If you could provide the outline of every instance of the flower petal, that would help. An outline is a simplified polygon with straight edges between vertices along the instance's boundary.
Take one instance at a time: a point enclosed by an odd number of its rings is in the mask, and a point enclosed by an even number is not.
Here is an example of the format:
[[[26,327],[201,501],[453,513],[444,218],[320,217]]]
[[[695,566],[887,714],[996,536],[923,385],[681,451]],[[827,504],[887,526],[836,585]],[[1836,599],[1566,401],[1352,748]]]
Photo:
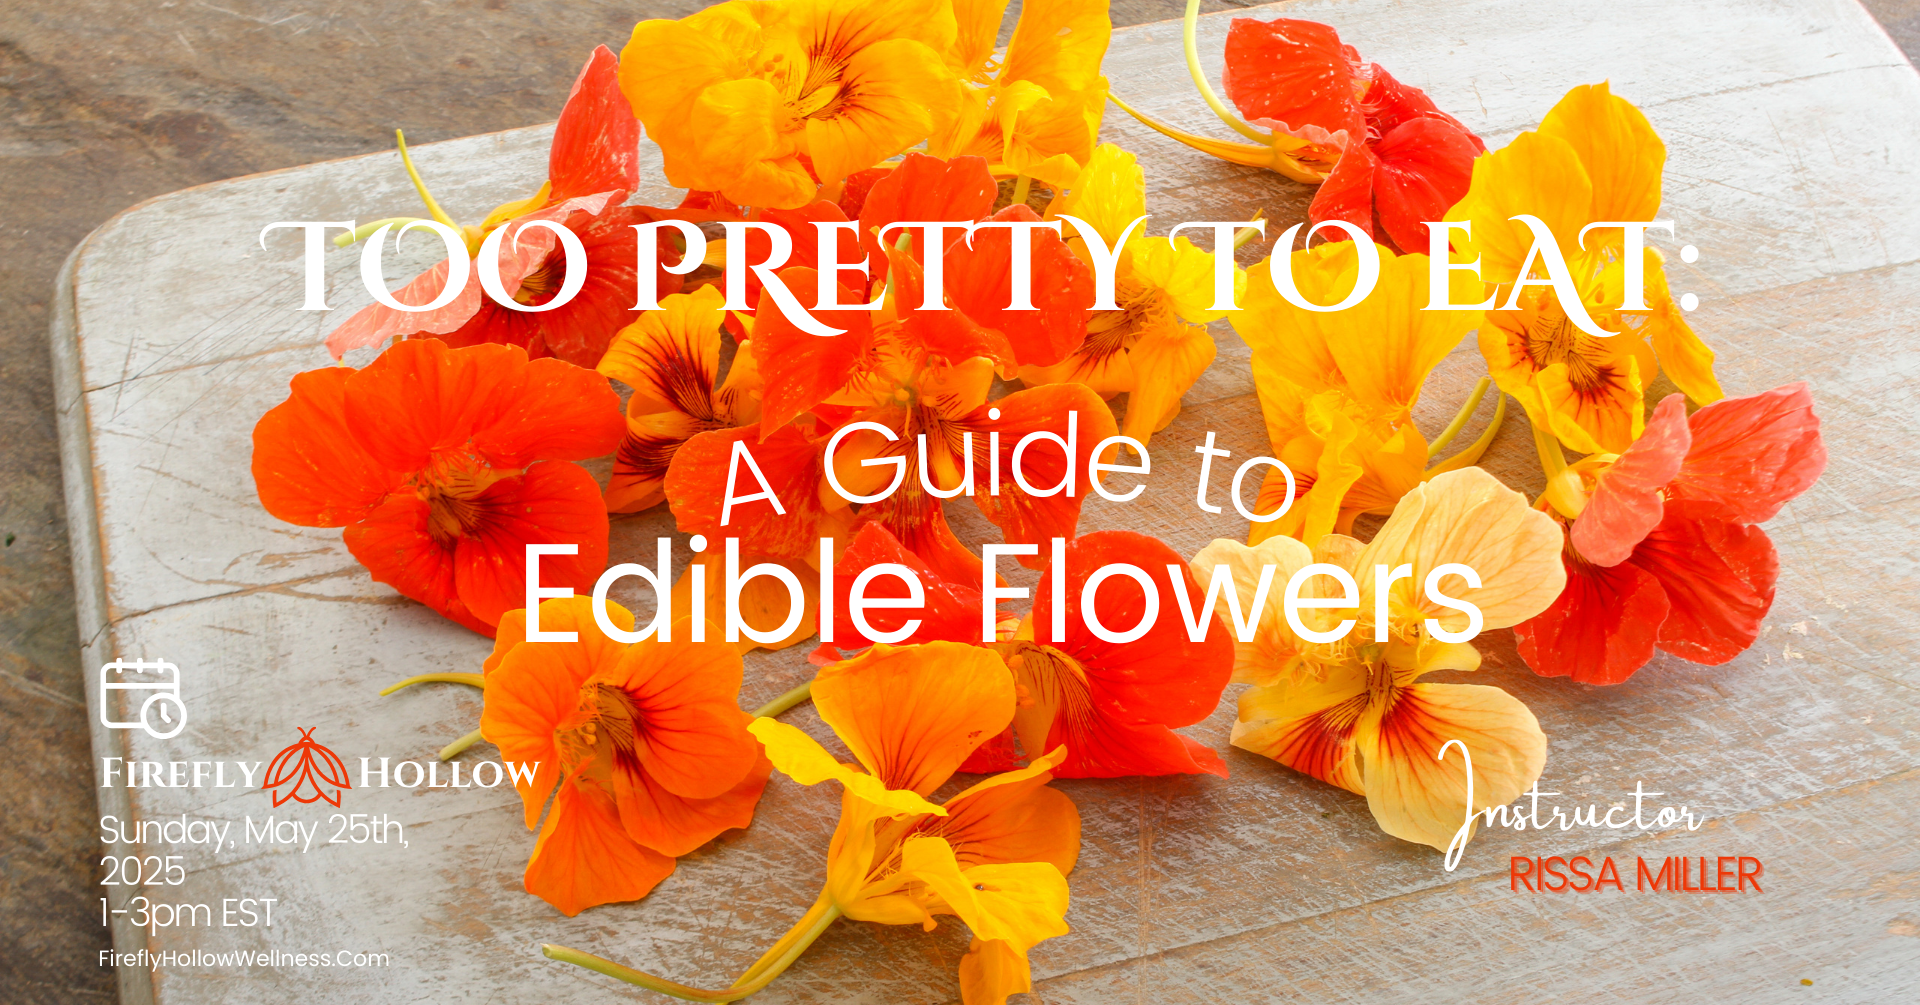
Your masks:
[[[252,473],[263,508],[279,519],[304,526],[328,527],[348,525],[369,515],[405,475],[385,468],[352,437],[345,419],[345,385],[354,372],[342,367],[328,367],[300,373],[292,379],[290,397],[264,414],[253,431]]]
[[[1032,275],[1044,279],[1031,285],[1032,310],[1011,310],[1013,235],[1004,227],[988,227],[946,249],[944,287],[950,304],[978,325],[1003,332],[1012,348],[1017,364],[1047,366],[1058,362],[1079,349],[1086,333],[1086,311],[1094,302],[1092,273],[1086,263],[1072,253],[1058,234],[1043,230],[1029,232]],[[992,221],[1030,223],[1041,219],[1029,207],[1018,203],[995,215]]]
[[[988,216],[998,191],[985,159],[978,157],[957,157],[947,160],[910,152],[884,179],[874,184],[859,212],[860,233],[873,262],[886,262],[886,246],[879,241],[878,230],[894,222],[923,222],[938,221],[971,222]],[[927,262],[923,230],[896,230],[887,235],[887,245],[895,245],[905,233],[909,238],[908,250],[915,259]],[[951,232],[943,232],[942,246],[951,241]]]
[[[1387,834],[1444,851],[1472,813],[1513,802],[1537,780],[1545,763],[1547,740],[1528,707],[1499,688],[1475,685],[1415,683],[1398,690],[1392,707],[1358,731],[1366,797],[1377,822]],[[1458,751],[1449,751],[1444,762],[1436,757],[1451,740],[1459,740],[1472,754],[1472,804],[1468,805],[1466,772]]]
[[[1355,728],[1367,705],[1367,675],[1350,666],[1329,667],[1323,677],[1305,679],[1294,683],[1251,687],[1238,698],[1238,717],[1232,731],[1232,744],[1349,791],[1365,794],[1355,747]]]
[[[1721,400],[1704,406],[1689,418],[1693,445],[1669,489],[1671,498],[1717,504],[1724,519],[1739,523],[1762,523],[1772,519],[1785,503],[1810,487],[1824,471],[1828,458],[1807,385],[1800,381],[1758,395]]]
[[[1423,588],[1430,571],[1444,564],[1463,564],[1476,571],[1482,587],[1470,590],[1455,580],[1445,580],[1444,592],[1471,602],[1482,611],[1483,628],[1510,627],[1546,609],[1563,590],[1565,574],[1559,557],[1564,536],[1552,518],[1530,507],[1523,495],[1507,488],[1481,468],[1467,468],[1442,474],[1408,492],[1382,529],[1349,566],[1362,587],[1360,609],[1364,617],[1374,610],[1374,566],[1412,564],[1412,577],[1394,583],[1395,601],[1441,623],[1448,631],[1463,631],[1467,617],[1460,611],[1435,603]]]
[[[823,668],[816,676],[811,690],[817,710],[864,766],[890,788],[928,794],[943,784],[974,749],[1012,721],[1015,695],[1012,678],[1001,659],[989,650],[957,643],[935,642],[909,647],[877,645],[855,658]]]
[[[835,638],[839,644],[854,646],[873,642],[856,628],[851,617],[849,600],[852,585],[861,573],[874,565],[897,564],[912,570],[922,583],[923,606],[916,608],[874,608],[864,612],[868,626],[881,633],[895,632],[909,620],[920,620],[920,626],[904,642],[934,641],[977,642],[980,636],[982,598],[978,589],[967,584],[980,581],[977,573],[964,583],[944,577],[906,547],[879,522],[864,524],[835,562]],[[894,576],[879,576],[870,581],[862,596],[871,599],[906,599],[908,587]]]
[[[1565,588],[1553,604],[1537,616],[1514,626],[1519,655],[1535,673],[1545,676],[1567,676],[1584,684],[1607,685],[1624,682],[1652,657],[1656,640],[1669,612],[1667,593],[1655,576],[1629,561],[1608,568],[1567,558]]]
[[[884,815],[903,817],[925,814],[945,814],[945,810],[912,791],[888,788],[882,779],[838,762],[799,728],[762,716],[748,725],[749,731],[761,742],[772,765],[802,785],[813,785],[830,779],[841,782],[849,798],[861,800],[875,808]]]
[[[1566,142],[1574,151],[1592,183],[1591,221],[1635,221],[1656,219],[1660,204],[1665,146],[1643,114],[1629,102],[1611,94],[1608,82],[1573,87],[1542,119],[1538,132]],[[1607,236],[1619,240],[1617,231]]]
[[[359,523],[347,526],[342,537],[351,554],[367,568],[371,578],[431,608],[446,617],[483,635],[493,636],[492,621],[478,617],[459,594],[456,583],[454,550],[433,539],[428,530],[429,506],[412,494],[396,492]]]
[[[1424,222],[1442,220],[1449,209],[1468,193],[1475,158],[1484,149],[1477,137],[1450,118],[1420,117],[1407,120],[1388,132],[1372,150],[1378,160],[1374,171],[1372,201],[1387,236],[1400,251],[1411,252],[1429,248],[1429,234]]]
[[[1097,394],[1082,385],[1058,384],[1019,391],[991,403],[1001,414],[999,419],[986,419],[986,411],[976,411],[964,421],[973,432],[975,444],[989,444],[991,433],[999,432],[999,454],[986,459],[1000,471],[999,494],[978,493],[972,498],[989,520],[1001,529],[1006,542],[1035,544],[1054,537],[1073,538],[1082,505],[1092,491],[1084,479],[1094,447],[1117,432],[1111,413]],[[1014,477],[1013,455],[1026,435],[1048,431],[1066,441],[1069,416],[1078,416],[1072,458],[1055,441],[1037,440],[1020,454],[1020,471],[1027,484],[1043,491],[1061,483],[1071,472],[1075,479],[1075,491],[1071,496],[1064,490],[1052,496],[1036,496],[1022,489]],[[1042,563],[1038,556],[1021,558],[1021,563],[1037,569]]]
[[[1232,623],[1231,610],[1215,609],[1216,624],[1209,632],[1232,631],[1235,644],[1234,682],[1270,686],[1284,679],[1308,644],[1298,637],[1286,622],[1283,605],[1277,601],[1295,572],[1316,560],[1307,546],[1292,537],[1274,536],[1251,547],[1226,539],[1215,539],[1194,556],[1190,564],[1196,583],[1212,584],[1220,567],[1226,567],[1241,615],[1253,621],[1255,630],[1252,641],[1238,642],[1238,625]],[[1271,584],[1259,610],[1253,606],[1263,566],[1274,566]]]
[[[525,873],[524,888],[571,918],[588,907],[643,898],[675,869],[675,859],[636,844],[623,832],[610,799],[569,782],[563,785],[539,837]]]
[[[741,724],[740,732],[753,756],[749,769],[730,789],[708,799],[691,798],[672,792],[649,772],[616,772],[613,777],[615,794],[622,824],[631,840],[663,854],[678,856],[687,854],[727,830],[747,827],[773,768],[760,744],[748,735],[744,727],[753,717],[736,712]]]
[[[582,468],[569,462],[551,461],[532,465],[523,476],[498,480],[473,501],[482,516],[454,546],[454,577],[460,598],[479,619],[491,625],[506,611],[526,606],[526,544],[575,544],[577,554],[545,556],[540,566],[543,586],[570,586],[578,593],[589,593],[606,565],[609,524],[597,481]]]
[[[760,427],[763,441],[802,413],[828,399],[855,374],[855,367],[873,346],[872,312],[854,310],[805,312],[819,323],[840,330],[841,334],[823,337],[800,330],[763,294],[755,313],[754,336],[748,345],[765,379]],[[780,272],[782,281],[801,298],[817,287],[817,273],[812,268],[796,267]],[[858,303],[857,295],[842,284],[839,303]]]
[[[524,468],[540,460],[582,460],[603,456],[613,451],[624,434],[625,421],[621,415],[618,397],[604,377],[592,371],[554,358],[530,361],[521,371],[518,386],[500,389],[505,400],[492,423],[473,432],[472,447],[498,469]]]
[[[1660,625],[1659,648],[1690,661],[1710,665],[1724,664],[1753,644],[1773,600],[1779,560],[1769,537],[1757,527],[1731,523],[1718,518],[1719,508],[1712,504],[1675,500],[1669,502],[1665,518],[1634,552],[1630,562],[1658,577],[1672,606],[1668,619]]]
[[[916,823],[915,832],[941,837],[950,843],[962,867],[1015,862],[1049,862],[1065,875],[1075,866],[1080,846],[1081,822],[1079,812],[1068,795],[1048,785],[1055,768],[1065,759],[1066,751],[1057,748],[1025,768],[1006,771],[987,778],[945,801],[946,817],[932,817]]]
[[[527,358],[522,349],[501,345],[480,345],[456,350],[435,339],[416,339],[396,343],[345,382],[344,418],[356,439],[380,464],[398,471],[419,471],[439,452],[464,448],[477,432],[494,427],[523,384]]]
[[[824,443],[805,434],[796,426],[783,427],[761,441],[758,427],[746,426],[700,433],[681,445],[665,477],[664,490],[680,531],[706,535],[716,546],[727,537],[740,538],[742,555],[807,560],[818,554],[824,512],[817,495],[824,476],[821,465]],[[780,501],[780,511],[763,498],[725,508],[734,444],[742,442]],[[736,498],[759,493],[760,488],[744,460],[738,464],[732,492]]]
[[[1569,530],[1569,539],[1581,556],[1597,566],[1614,566],[1627,559],[1641,539],[1660,523],[1664,508],[1662,492],[1680,470],[1691,440],[1683,395],[1673,394],[1664,399],[1654,412],[1640,438],[1600,475],[1590,501]]]
[[[1276,119],[1288,133],[1310,124],[1332,133],[1343,129],[1356,138],[1365,135],[1364,115],[1355,99],[1356,92],[1351,61],[1335,30],[1326,24],[1280,17],[1269,21],[1235,18],[1229,26],[1225,49],[1226,69],[1223,80],[1228,96],[1246,119]]]
[[[1029,620],[1034,632],[1077,663],[1084,676],[1087,707],[1061,710],[1045,746],[1066,745],[1069,757],[1057,773],[1063,777],[1113,777],[1205,771],[1225,776],[1225,767],[1212,752],[1169,732],[1202,720],[1214,710],[1233,672],[1233,643],[1224,631],[1208,631],[1199,642],[1190,640],[1176,599],[1166,593],[1170,589],[1184,591],[1189,609],[1200,604],[1197,586],[1180,555],[1158,540],[1130,531],[1099,531],[1068,543],[1066,554],[1065,639],[1053,641],[1050,634],[1056,602],[1051,590],[1040,590]],[[1109,643],[1092,634],[1088,620],[1096,617],[1108,631],[1129,631],[1142,621],[1146,597],[1138,582],[1126,576],[1110,576],[1099,584],[1094,612],[1082,607],[1085,583],[1098,570],[1118,563],[1144,569],[1157,585],[1157,615],[1146,635],[1129,643]],[[1178,571],[1178,582],[1168,584],[1168,566]],[[1040,659],[1032,653],[1022,656],[1023,662]]]
[[[1036,862],[977,865],[962,871],[952,846],[938,837],[913,836],[902,843],[900,870],[924,884],[941,902],[934,912],[956,914],[969,926],[977,940],[1004,942],[1021,954],[1040,942],[1069,932],[1063,916],[1068,907],[1069,893],[1065,877],[1050,863]]]
[[[609,48],[597,46],[575,82],[556,126],[549,157],[548,178],[551,185],[553,202],[608,191],[633,192],[639,184],[638,149],[641,129],[632,107],[619,88],[617,60]]]
[[[600,680],[624,691],[636,708],[638,742],[635,752],[640,768],[667,791],[691,799],[711,799],[735,787],[759,756],[758,746],[749,736],[737,704],[742,674],[741,656],[729,645],[718,642],[695,642],[679,638],[669,642],[650,641],[628,645],[615,666],[604,669]]]

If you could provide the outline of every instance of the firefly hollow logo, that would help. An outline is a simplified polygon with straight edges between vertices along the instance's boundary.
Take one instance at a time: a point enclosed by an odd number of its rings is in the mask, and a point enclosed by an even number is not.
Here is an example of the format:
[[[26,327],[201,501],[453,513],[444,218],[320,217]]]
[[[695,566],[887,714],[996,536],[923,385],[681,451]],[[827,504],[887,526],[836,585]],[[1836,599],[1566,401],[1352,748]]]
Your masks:
[[[300,734],[300,739],[281,750],[268,765],[262,787],[272,795],[274,808],[290,800],[306,804],[323,800],[338,808],[343,791],[351,788],[347,767],[335,753],[312,738],[313,728],[296,727]]]

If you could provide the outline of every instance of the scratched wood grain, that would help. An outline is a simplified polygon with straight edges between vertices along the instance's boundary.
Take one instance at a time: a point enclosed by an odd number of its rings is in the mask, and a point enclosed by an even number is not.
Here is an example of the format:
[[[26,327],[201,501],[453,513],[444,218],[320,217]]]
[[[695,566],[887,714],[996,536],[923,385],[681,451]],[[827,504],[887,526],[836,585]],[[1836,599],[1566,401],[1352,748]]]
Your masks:
[[[1628,1001],[1894,1001],[1920,984],[1920,863],[1914,856],[1916,781],[1916,482],[1908,445],[1920,424],[1920,186],[1920,80],[1862,9],[1842,1],[1401,4],[1361,0],[1283,5],[1286,14],[1322,20],[1496,144],[1533,125],[1567,87],[1603,78],[1644,109],[1669,144],[1665,210],[1702,258],[1672,267],[1674,289],[1702,297],[1693,322],[1715,349],[1729,394],[1811,380],[1833,460],[1824,479],[1769,526],[1783,565],[1778,598],[1758,645],[1726,667],[1703,668],[1661,656],[1627,684],[1604,690],[1537,678],[1517,662],[1508,633],[1489,633],[1481,681],[1506,687],[1532,707],[1552,741],[1542,789],[1606,805],[1641,782],[1712,818],[1695,834],[1484,834],[1450,875],[1432,852],[1383,837],[1359,799],[1235,750],[1225,754],[1234,777],[1062,782],[1086,820],[1068,935],[1035,950],[1036,1000],[1063,1002],[1265,1000],[1521,1001],[1561,995]],[[61,431],[87,662],[162,656],[182,666],[192,727],[172,741],[95,728],[96,754],[156,760],[268,759],[306,725],[342,756],[423,760],[477,720],[476,694],[453,686],[375,698],[382,685],[415,672],[474,669],[489,643],[370,581],[331,531],[285,526],[260,511],[248,473],[251,427],[298,371],[325,364],[324,333],[367,301],[352,253],[328,259],[330,315],[299,312],[298,236],[255,237],[273,220],[376,218],[416,211],[397,157],[388,153],[244,178],[168,195],[116,217],[78,249],[63,274],[54,327]],[[694,983],[725,984],[798,915],[817,890],[838,793],[774,780],[753,825],[698,850],[647,900],[563,918],[519,887],[531,841],[509,792],[354,789],[348,809],[404,819],[410,847],[188,852],[189,882],[164,898],[281,897],[273,930],[115,930],[117,948],[389,952],[389,970],[122,970],[124,1002],[280,1001],[317,992],[330,1002],[653,999],[648,993],[539,957],[537,944],[557,941]],[[1210,429],[1238,457],[1266,452],[1241,342],[1219,325],[1220,357],[1155,444],[1150,489],[1130,505],[1089,504],[1084,526],[1145,528],[1187,553],[1245,523],[1194,509],[1195,445]],[[841,923],[759,999],[770,1002],[949,1002],[965,933]],[[1753,855],[1767,860],[1768,892],[1754,897],[1528,896],[1506,890],[1507,855]],[[1141,154],[1156,220],[1301,219],[1309,189],[1197,155],[1111,112],[1104,135]],[[530,190],[542,178],[550,126],[419,147],[416,156],[439,199],[462,220]],[[1177,23],[1118,30],[1105,70],[1118,94],[1153,114],[1218,135],[1181,65]],[[257,820],[275,812],[257,790],[101,789],[103,814]],[[1431,434],[1485,368],[1470,342],[1442,363],[1415,415]],[[809,672],[799,651],[750,656],[744,707],[791,687]],[[1510,422],[1485,463],[1517,487],[1539,488],[1521,422]],[[645,556],[672,521],[657,511],[614,522],[614,557]],[[1189,734],[1225,751],[1232,701]],[[388,266],[397,279],[432,259],[426,240]],[[992,538],[975,512],[952,508],[964,539]],[[1201,51],[1217,53],[1227,19],[1204,19]],[[818,716],[803,708],[787,717],[824,739]],[[643,142],[643,171],[657,177],[658,152]]]

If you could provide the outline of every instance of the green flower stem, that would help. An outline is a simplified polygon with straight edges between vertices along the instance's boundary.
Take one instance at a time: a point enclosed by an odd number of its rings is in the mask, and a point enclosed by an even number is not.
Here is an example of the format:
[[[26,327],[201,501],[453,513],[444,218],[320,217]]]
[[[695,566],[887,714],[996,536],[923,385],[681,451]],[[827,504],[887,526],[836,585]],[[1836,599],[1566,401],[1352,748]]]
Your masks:
[[[1012,196],[1012,204],[1025,204],[1030,196],[1031,177],[1023,173],[1017,176]]]
[[[1432,467],[1424,474],[1425,478],[1470,466],[1476,463],[1491,445],[1503,423],[1506,414],[1507,400],[1505,394],[1500,394],[1495,413],[1487,427],[1476,441],[1463,451]]]
[[[738,1001],[762,990],[794,962],[842,913],[838,906],[829,904],[824,895],[783,938],[732,987],[717,991],[694,988],[638,971],[591,954],[552,944],[542,945],[542,952],[548,958],[577,965],[657,992],[690,1001],[717,1003]]]
[[[482,730],[476,729],[442,748],[438,755],[438,759],[443,762],[451,759],[483,739]]]
[[[776,716],[810,699],[811,680],[787,692],[752,712],[755,717],[771,717]]]
[[[1229,111],[1214,91],[1201,66],[1197,50],[1197,22],[1200,0],[1188,0],[1183,21],[1183,39],[1186,62],[1193,80],[1206,103],[1224,123],[1235,131],[1261,145],[1270,147],[1274,138],[1257,130]]]
[[[1238,250],[1262,235],[1261,229],[1254,227],[1245,227],[1236,232],[1233,242],[1233,250]],[[1263,212],[1255,214],[1255,220],[1264,220]]]
[[[464,684],[485,689],[483,674],[469,673],[431,673],[411,677],[391,685],[379,692],[379,696],[385,696],[401,689],[415,684],[436,682]]]
[[[1458,435],[1475,412],[1492,383],[1490,377],[1482,377],[1476,384],[1473,391],[1447,427],[1443,431],[1429,446],[1428,455],[1430,460],[1438,455],[1442,449]]]
[[[737,980],[733,987],[743,987],[759,979],[769,968],[779,964],[782,971],[793,962],[787,955],[798,956],[794,949],[797,943],[802,950],[815,939],[833,919],[837,919],[841,914],[824,891],[804,915]],[[822,921],[830,913],[832,918]]]
[[[378,220],[362,225],[350,232],[338,235],[332,240],[336,247],[344,248],[370,237],[382,227],[389,225],[401,225],[417,222],[422,222],[425,218],[413,217],[394,217]]]

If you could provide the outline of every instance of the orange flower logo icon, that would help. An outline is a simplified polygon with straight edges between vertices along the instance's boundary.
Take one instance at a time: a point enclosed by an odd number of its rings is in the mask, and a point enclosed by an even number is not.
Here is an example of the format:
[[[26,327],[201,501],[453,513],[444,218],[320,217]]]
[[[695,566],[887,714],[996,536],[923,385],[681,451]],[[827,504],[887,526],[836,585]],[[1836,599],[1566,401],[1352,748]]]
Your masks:
[[[274,806],[278,807],[290,799],[305,804],[323,800],[337,807],[340,803],[342,790],[351,788],[347,767],[329,748],[313,740],[311,735],[315,728],[297,728],[302,738],[281,750],[269,764],[262,787],[272,793]]]

